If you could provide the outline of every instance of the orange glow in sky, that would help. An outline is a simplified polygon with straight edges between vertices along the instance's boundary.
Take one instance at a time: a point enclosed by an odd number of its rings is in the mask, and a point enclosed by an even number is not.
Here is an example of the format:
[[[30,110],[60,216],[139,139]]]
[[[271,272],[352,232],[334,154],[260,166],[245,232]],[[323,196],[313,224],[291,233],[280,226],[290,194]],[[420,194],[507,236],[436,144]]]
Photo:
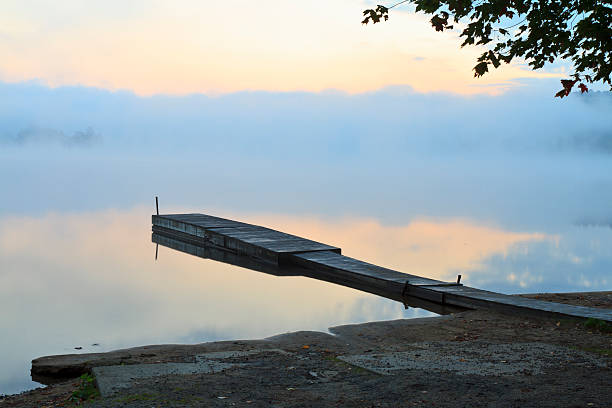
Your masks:
[[[436,33],[424,15],[394,8],[388,23],[372,26],[361,26],[361,13],[368,3],[348,0],[295,2],[277,0],[220,2],[206,1],[146,1],[85,3],[75,0],[58,2],[39,0],[36,4],[8,1],[0,18],[0,80],[10,82],[37,80],[51,86],[82,85],[113,89],[127,89],[143,95],[162,93],[177,94],[230,92],[246,90],[293,91],[318,91],[333,89],[354,93],[370,91],[393,85],[408,85],[421,92],[446,91],[468,94],[483,92],[498,93],[515,85],[513,78],[552,75],[532,72],[514,64],[480,79],[474,79],[471,69],[482,50],[474,48],[460,49],[458,32]]]

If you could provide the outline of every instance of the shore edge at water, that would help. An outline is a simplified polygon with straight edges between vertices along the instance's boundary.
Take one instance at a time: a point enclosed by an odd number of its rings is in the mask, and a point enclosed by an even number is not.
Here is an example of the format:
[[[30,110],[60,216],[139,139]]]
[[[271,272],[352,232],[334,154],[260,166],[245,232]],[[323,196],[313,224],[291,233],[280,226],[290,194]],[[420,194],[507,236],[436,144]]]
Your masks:
[[[299,332],[283,334],[266,339],[215,342],[192,345],[166,345],[146,346],[101,353],[42,357],[33,361],[33,373],[66,381],[20,394],[0,397],[1,407],[57,407],[75,404],[74,391],[80,387],[74,377],[86,372],[94,375],[102,395],[88,402],[91,407],[212,406],[447,406],[610,406],[612,391],[612,336],[608,325],[569,319],[545,319],[478,311],[469,311],[440,317],[376,322],[330,328],[333,335],[317,332]],[[608,309],[612,309],[612,292],[572,293],[520,295],[555,302]]]

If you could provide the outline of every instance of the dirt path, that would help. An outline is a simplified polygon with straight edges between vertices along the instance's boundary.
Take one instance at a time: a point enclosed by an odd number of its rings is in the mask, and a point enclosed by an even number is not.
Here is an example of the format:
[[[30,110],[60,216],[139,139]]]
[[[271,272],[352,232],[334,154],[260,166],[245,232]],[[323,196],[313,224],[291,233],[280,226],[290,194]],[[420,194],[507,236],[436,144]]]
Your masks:
[[[263,340],[219,342],[196,345],[150,346],[94,355],[75,355],[47,361],[84,367],[116,365],[100,369],[100,379],[111,379],[104,387],[105,395],[87,403],[90,407],[153,407],[234,406],[277,407],[324,406],[369,407],[373,406],[500,407],[612,407],[612,333],[571,320],[547,320],[472,311],[436,318],[388,321],[336,327],[331,329],[335,336],[316,332],[290,333]],[[0,400],[1,407],[47,407],[70,406],[67,400],[76,386],[75,380]],[[612,308],[612,292],[530,295],[542,299],[596,307]],[[159,375],[162,367],[187,369],[189,373]],[[111,375],[126,372],[125,366],[135,372],[118,380]]]

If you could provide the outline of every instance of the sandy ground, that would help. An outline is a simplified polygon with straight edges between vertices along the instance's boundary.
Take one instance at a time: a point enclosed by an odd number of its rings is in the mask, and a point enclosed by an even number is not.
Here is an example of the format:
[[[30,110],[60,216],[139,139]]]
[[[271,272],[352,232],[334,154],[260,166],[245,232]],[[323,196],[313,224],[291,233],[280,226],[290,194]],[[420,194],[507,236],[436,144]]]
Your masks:
[[[433,406],[440,407],[612,407],[612,333],[589,327],[576,320],[550,320],[472,311],[436,318],[388,321],[331,328],[333,335],[315,332],[296,332],[261,340],[206,343],[197,345],[173,345],[149,346],[94,355],[65,356],[63,363],[72,360],[73,368],[98,370],[103,395],[83,405],[93,407],[183,407],[208,406],[301,407],[324,406],[369,407]],[[78,383],[72,380],[41,389],[3,398],[0,402],[1,407],[54,407],[75,405],[67,400]],[[612,292],[529,295],[540,299],[594,307],[612,308]],[[48,359],[50,364],[62,360]]]

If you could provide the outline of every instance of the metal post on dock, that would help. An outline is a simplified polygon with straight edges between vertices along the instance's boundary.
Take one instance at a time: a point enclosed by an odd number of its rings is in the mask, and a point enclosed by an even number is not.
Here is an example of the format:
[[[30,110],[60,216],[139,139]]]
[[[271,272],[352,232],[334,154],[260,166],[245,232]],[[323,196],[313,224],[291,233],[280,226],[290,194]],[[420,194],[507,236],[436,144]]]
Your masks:
[[[159,209],[158,200],[158,196],[155,196],[156,208],[156,213],[159,217]]]

